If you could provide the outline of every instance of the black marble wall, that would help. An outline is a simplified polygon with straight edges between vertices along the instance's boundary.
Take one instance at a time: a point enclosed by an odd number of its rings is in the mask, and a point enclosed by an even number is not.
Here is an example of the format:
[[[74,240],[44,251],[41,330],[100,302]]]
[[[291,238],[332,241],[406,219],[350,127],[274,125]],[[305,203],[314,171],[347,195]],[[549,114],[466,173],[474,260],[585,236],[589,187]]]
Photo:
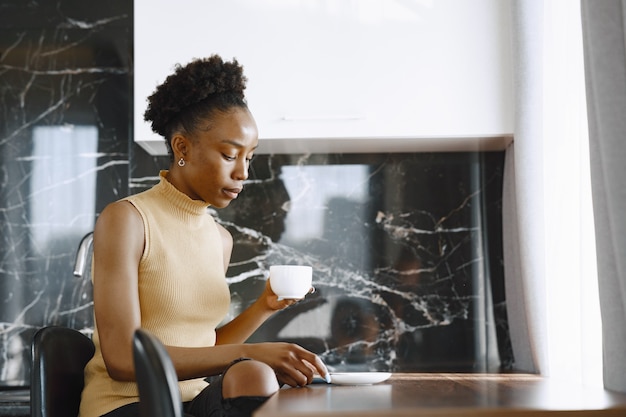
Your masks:
[[[252,336],[252,340],[294,340],[319,353],[331,367],[341,370],[388,369],[396,371],[494,371],[512,368],[505,313],[501,239],[501,196],[503,153],[498,153],[263,155],[256,157],[244,192],[229,208],[211,213],[234,234],[236,245],[228,275],[233,297],[231,314],[236,314],[258,295],[272,263],[302,263],[314,266],[315,295],[275,316]],[[30,339],[37,327],[57,323],[90,332],[93,324],[90,277],[76,278],[73,274],[76,251],[81,238],[92,230],[97,215],[108,202],[147,188],[156,182],[158,170],[168,168],[168,157],[151,157],[132,142],[132,2],[117,0],[102,2],[80,0],[22,1],[0,0],[0,363],[0,386],[28,385]]]
[[[117,0],[104,2],[76,0],[42,1],[21,1],[1,0],[0,5],[0,345],[0,380],[3,385],[27,384],[29,379],[29,348],[33,331],[43,325],[58,324],[86,330],[93,326],[90,281],[75,278],[72,273],[75,253],[81,237],[92,230],[96,215],[108,202],[128,194],[129,146],[131,128],[132,80],[132,2]]]
[[[313,265],[315,293],[304,301],[273,317],[254,335],[253,340],[280,340],[295,341],[321,354],[327,364],[339,370],[452,371],[497,371],[500,365],[495,322],[501,318],[504,301],[502,284],[501,221],[502,153],[442,153],[436,154],[352,154],[260,156],[254,161],[253,174],[241,197],[216,215],[233,233],[236,245],[228,275],[234,300],[233,314],[253,300],[263,285],[269,264],[304,264]]]

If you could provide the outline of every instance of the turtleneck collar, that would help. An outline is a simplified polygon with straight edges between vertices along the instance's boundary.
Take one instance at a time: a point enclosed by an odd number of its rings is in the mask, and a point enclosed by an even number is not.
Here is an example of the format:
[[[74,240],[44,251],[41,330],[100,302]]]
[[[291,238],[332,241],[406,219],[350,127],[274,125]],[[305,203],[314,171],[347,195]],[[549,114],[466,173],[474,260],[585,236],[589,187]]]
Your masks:
[[[155,187],[172,205],[181,210],[190,214],[197,215],[205,215],[207,212],[208,203],[200,200],[194,200],[174,187],[167,179],[168,170],[161,170],[159,173],[160,181]]]

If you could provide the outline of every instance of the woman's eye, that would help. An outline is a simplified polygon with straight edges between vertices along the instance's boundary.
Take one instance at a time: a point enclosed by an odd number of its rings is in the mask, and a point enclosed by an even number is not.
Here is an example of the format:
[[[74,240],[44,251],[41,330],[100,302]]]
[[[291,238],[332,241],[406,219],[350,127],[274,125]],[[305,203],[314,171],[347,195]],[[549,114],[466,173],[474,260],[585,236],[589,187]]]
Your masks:
[[[228,161],[232,161],[236,159],[236,157],[233,157],[226,154],[223,154],[223,158]]]

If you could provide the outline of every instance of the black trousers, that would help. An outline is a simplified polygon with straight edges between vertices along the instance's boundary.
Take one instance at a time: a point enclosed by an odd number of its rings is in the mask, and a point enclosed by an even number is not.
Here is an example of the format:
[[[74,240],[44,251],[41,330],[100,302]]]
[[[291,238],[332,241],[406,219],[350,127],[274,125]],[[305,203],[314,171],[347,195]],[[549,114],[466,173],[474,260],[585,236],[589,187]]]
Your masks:
[[[241,358],[234,361],[229,366],[223,373],[210,379],[210,384],[191,401],[182,403],[185,416],[192,417],[249,417],[259,407],[266,401],[268,397],[259,396],[241,397],[224,399],[222,393],[222,382],[225,374],[232,365],[243,360],[251,360],[247,358]],[[104,415],[103,417],[140,417],[138,401],[118,408]]]

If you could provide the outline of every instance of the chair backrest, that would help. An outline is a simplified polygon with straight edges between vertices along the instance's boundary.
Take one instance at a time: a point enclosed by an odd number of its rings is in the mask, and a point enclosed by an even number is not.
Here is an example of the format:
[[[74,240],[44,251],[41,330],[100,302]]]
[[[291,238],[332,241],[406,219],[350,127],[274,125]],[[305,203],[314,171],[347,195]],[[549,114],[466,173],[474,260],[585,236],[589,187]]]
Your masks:
[[[163,345],[154,335],[143,329],[137,329],[134,334],[133,349],[133,354],[140,401],[140,416],[145,417],[183,417],[182,403],[176,371],[167,351]]]
[[[94,345],[90,338],[76,330],[70,328],[55,326],[40,328],[33,336],[32,353],[33,364],[31,370],[30,401],[31,417],[73,417],[78,415],[82,389],[84,385],[84,367],[93,356],[95,349]]]

